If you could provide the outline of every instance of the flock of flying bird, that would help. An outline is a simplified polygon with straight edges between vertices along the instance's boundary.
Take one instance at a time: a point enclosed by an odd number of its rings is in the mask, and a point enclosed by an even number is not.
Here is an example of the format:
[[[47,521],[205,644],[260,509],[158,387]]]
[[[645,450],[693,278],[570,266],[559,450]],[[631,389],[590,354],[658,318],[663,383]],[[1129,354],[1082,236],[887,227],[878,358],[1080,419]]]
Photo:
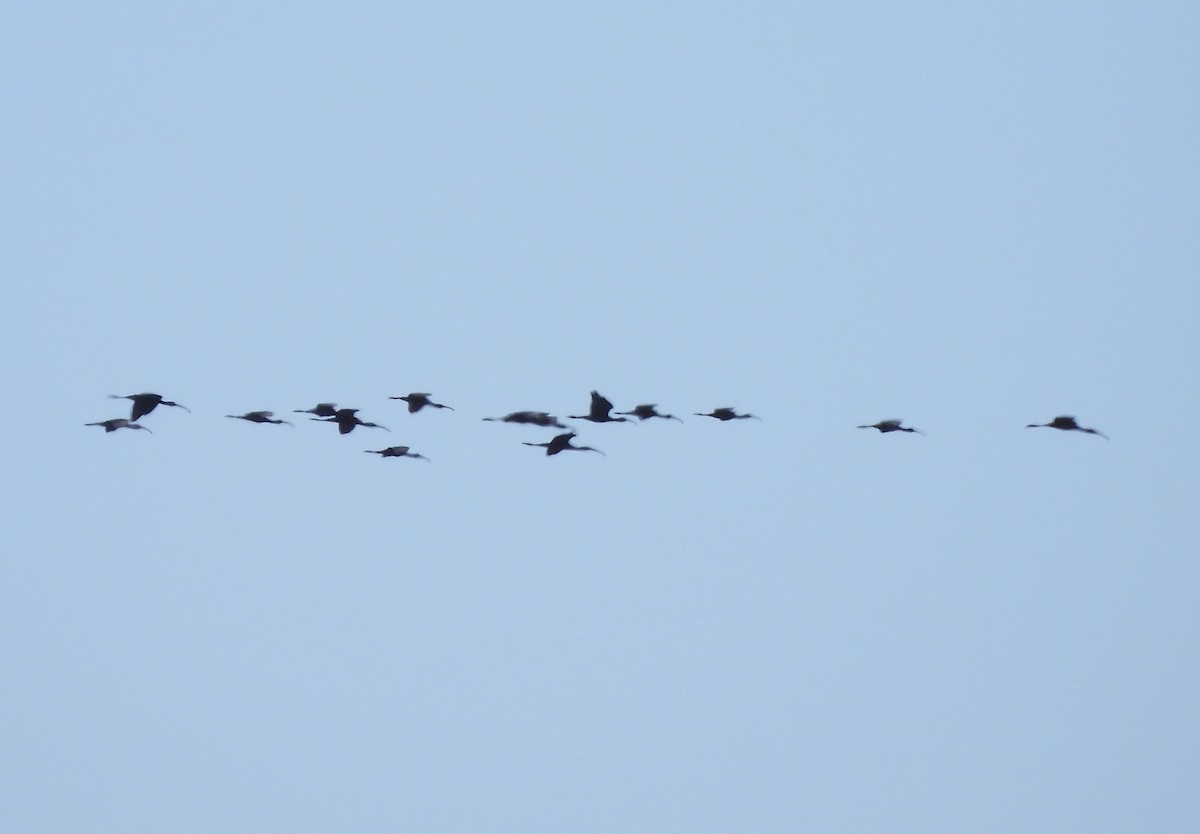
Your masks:
[[[556,428],[566,430],[544,443],[524,442],[524,445],[545,448],[545,455],[552,456],[564,451],[590,451],[605,454],[594,447],[573,445],[571,441],[578,435],[556,417],[542,411],[516,411],[501,417],[486,417],[482,420]],[[594,423],[643,421],[654,418],[684,422],[677,416],[658,412],[656,404],[641,404],[626,412],[613,412],[614,405],[597,391],[592,391],[589,412],[584,415],[568,415],[568,419],[589,421]],[[132,403],[130,418],[116,418],[84,425],[104,427],[106,434],[122,428],[151,431],[137,422],[161,405],[190,410],[153,392],[129,395],[108,395],[113,399],[129,399]],[[294,412],[311,414],[310,420],[336,424],[340,434],[348,434],[358,427],[380,428],[389,431],[385,426],[358,418],[356,408],[338,408],[335,403],[321,403],[309,409],[298,409]],[[432,401],[430,393],[416,392],[388,399],[406,401],[408,413],[416,413],[427,407],[454,410],[449,406]],[[1096,429],[1081,427],[1072,416],[1059,416],[1045,424],[1028,424],[1026,428],[1043,427],[1094,434],[1108,440],[1106,435]],[[225,417],[254,423],[294,425],[289,421],[275,418],[272,411],[251,411],[240,415],[230,414]],[[856,427],[862,429],[874,428],[881,433],[900,432],[923,434],[919,429],[903,426],[901,420],[890,419]],[[693,413],[721,421],[761,418],[749,413],[738,414],[734,408],[720,407],[706,413]],[[397,445],[378,450],[363,450],[383,457],[407,457],[430,460],[407,447]]]

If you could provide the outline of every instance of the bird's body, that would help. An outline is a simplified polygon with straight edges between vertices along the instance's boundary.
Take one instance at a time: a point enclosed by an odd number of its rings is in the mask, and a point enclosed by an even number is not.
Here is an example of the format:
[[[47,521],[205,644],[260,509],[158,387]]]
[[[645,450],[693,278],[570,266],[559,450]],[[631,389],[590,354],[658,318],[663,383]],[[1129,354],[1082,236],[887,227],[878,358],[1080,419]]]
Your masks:
[[[1105,439],[1109,439],[1105,434],[1093,428],[1087,428],[1079,426],[1074,416],[1057,416],[1051,422],[1044,424],[1030,424],[1025,427],[1047,427],[1067,431],[1077,431],[1085,433],[1097,435]]]
[[[117,418],[104,421],[85,424],[87,426],[102,426],[107,434],[122,428],[144,430],[152,433],[151,430],[132,421],[124,418]]]
[[[662,414],[657,411],[657,404],[640,404],[629,412],[617,412],[617,414],[636,417],[643,421],[652,418],[659,418],[684,422],[679,418],[670,414]]]
[[[875,428],[881,433],[886,433],[898,431],[924,435],[924,432],[918,429],[901,426],[902,420],[896,419],[891,419],[878,422],[874,424],[856,426],[859,428]]]
[[[422,455],[410,451],[410,446],[394,446],[379,450],[363,450],[367,453],[379,454],[382,457],[408,457],[422,459],[428,461],[429,459]]]
[[[606,422],[634,422],[626,417],[614,417],[610,415],[614,405],[597,391],[593,390],[589,393],[591,398],[588,415],[568,415],[568,419],[582,419],[597,423]]]
[[[349,434],[356,426],[375,427],[390,431],[387,427],[371,422],[366,422],[355,416],[358,409],[344,408],[336,410],[332,416],[325,418],[309,418],[314,421],[335,423],[338,427],[340,434]]]
[[[593,451],[604,455],[603,451],[587,446],[575,446],[571,444],[571,440],[578,435],[573,432],[569,431],[556,436],[549,441],[544,443],[536,443],[524,442],[523,445],[539,447],[545,448],[547,456],[555,455],[563,451],[569,450],[582,451]]]
[[[285,420],[273,418],[273,412],[269,411],[254,411],[241,415],[224,415],[228,418],[239,419],[255,423],[284,424],[294,426],[291,422]]]
[[[696,416],[708,416],[721,421],[727,421],[737,419],[762,419],[752,414],[737,414],[733,408],[724,407],[714,409],[711,413],[696,413]]]
[[[119,399],[128,399],[132,401],[130,421],[135,421],[153,411],[159,405],[182,408],[190,413],[190,409],[178,403],[166,400],[161,395],[153,393],[142,393],[131,395],[109,395],[110,398]]]
[[[298,410],[293,410],[297,413],[309,413],[319,417],[334,417],[337,412],[337,407],[335,403],[320,403],[310,409]]]
[[[555,417],[546,412],[520,411],[507,414],[501,418],[481,418],[485,421],[497,421],[516,424],[529,424],[544,427],[554,427],[564,429],[568,428]]]
[[[441,409],[455,410],[447,405],[437,403],[432,401],[429,393],[414,392],[404,396],[394,397],[388,397],[390,399],[406,401],[408,405],[408,409],[409,413],[416,413],[426,406]]]

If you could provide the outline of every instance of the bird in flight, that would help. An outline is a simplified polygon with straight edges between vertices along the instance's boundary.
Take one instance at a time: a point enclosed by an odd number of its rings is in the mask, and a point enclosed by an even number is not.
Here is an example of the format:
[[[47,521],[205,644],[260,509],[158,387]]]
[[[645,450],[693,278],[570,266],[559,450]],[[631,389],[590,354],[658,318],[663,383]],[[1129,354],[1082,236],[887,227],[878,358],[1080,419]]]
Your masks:
[[[1087,428],[1079,426],[1074,416],[1057,416],[1051,422],[1044,424],[1030,424],[1025,427],[1047,427],[1067,431],[1077,431],[1085,433],[1097,435],[1107,440],[1108,436],[1101,432],[1093,428]]]
[[[291,422],[280,419],[273,419],[273,412],[269,411],[254,411],[241,415],[224,415],[228,418],[239,419],[255,423],[284,424],[294,426]]]
[[[340,434],[349,434],[356,426],[375,427],[390,431],[387,427],[371,422],[363,421],[355,415],[359,409],[343,408],[336,411],[332,416],[325,418],[309,418],[314,421],[336,423]]]
[[[707,416],[712,417],[721,421],[727,421],[735,419],[756,419],[761,420],[761,418],[751,414],[737,414],[733,408],[723,407],[714,409],[711,413],[696,413],[696,416]]]
[[[925,433],[919,429],[901,426],[902,420],[896,419],[891,419],[878,422],[875,424],[857,426],[857,428],[875,428],[881,433],[886,433],[899,431],[924,435]]]
[[[408,405],[408,409],[409,413],[416,413],[426,406],[430,406],[439,409],[455,410],[452,407],[431,401],[429,393],[414,392],[404,396],[394,397],[388,397],[390,399],[406,401]]]
[[[309,413],[319,417],[333,417],[337,412],[337,408],[335,403],[320,403],[312,408],[303,410],[293,410],[297,413]]]
[[[104,421],[85,424],[87,426],[100,426],[104,427],[106,434],[122,428],[144,430],[152,433],[150,429],[124,418],[117,418]]]
[[[684,422],[679,418],[670,414],[662,414],[657,411],[657,404],[640,404],[629,412],[616,412],[617,414],[637,417],[638,419],[643,421],[652,418],[660,418]]]
[[[135,421],[153,411],[159,405],[178,407],[190,413],[190,409],[178,403],[166,400],[160,394],[150,393],[143,393],[131,395],[109,395],[110,398],[131,400],[132,404],[130,420]]]
[[[568,415],[568,419],[582,419],[597,423],[606,422],[634,422],[626,417],[612,417],[610,413],[613,407],[612,403],[597,391],[593,390],[590,394],[591,399],[588,415]]]
[[[555,427],[564,429],[568,428],[555,417],[545,412],[527,411],[521,411],[508,414],[500,418],[494,418],[486,417],[481,419],[485,421],[498,421],[516,424],[530,424],[545,427]]]
[[[408,457],[421,459],[429,461],[427,457],[411,451],[409,446],[393,446],[380,450],[363,450],[367,453],[379,454],[382,457]]]
[[[593,451],[604,455],[603,451],[587,446],[576,446],[571,444],[571,440],[578,435],[573,432],[569,431],[554,437],[550,441],[543,443],[539,443],[523,442],[523,445],[539,447],[544,447],[546,450],[545,454],[548,456],[555,455],[563,451],[569,450],[586,451]]]

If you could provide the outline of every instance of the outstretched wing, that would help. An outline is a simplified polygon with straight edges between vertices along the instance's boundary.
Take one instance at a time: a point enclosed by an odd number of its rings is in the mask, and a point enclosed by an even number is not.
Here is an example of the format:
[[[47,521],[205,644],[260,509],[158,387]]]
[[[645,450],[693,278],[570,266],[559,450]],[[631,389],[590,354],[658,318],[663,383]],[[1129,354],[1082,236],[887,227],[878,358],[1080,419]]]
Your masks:
[[[591,391],[591,411],[593,416],[608,416],[611,410],[614,406],[611,402],[597,391]]]

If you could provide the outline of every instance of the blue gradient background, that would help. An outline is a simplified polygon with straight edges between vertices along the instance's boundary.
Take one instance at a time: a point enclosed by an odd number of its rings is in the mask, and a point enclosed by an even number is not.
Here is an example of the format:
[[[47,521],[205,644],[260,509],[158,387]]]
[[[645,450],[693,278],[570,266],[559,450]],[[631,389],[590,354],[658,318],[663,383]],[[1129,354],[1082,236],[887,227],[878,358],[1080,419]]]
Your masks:
[[[1200,10],[1192,3],[726,3],[158,4],[18,3],[0,33],[4,109],[1,358],[10,404],[0,540],[0,828],[7,832],[835,832],[1194,831],[1200,814],[1197,457],[1198,158]],[[521,444],[547,432],[479,420],[522,408],[580,414],[595,387],[625,410],[642,401],[682,415],[731,404],[764,421],[580,425],[580,440],[608,453],[547,458]],[[246,425],[223,414],[306,408],[324,399],[355,407],[393,432]],[[154,431],[106,434],[81,424],[127,413],[106,395],[156,391],[193,409],[160,409],[143,420]],[[1066,412],[1113,438],[1023,429]],[[408,415],[390,396],[416,390],[457,409]],[[855,427],[900,416],[929,436],[859,432]],[[398,442],[431,457],[431,464],[362,454]]]

